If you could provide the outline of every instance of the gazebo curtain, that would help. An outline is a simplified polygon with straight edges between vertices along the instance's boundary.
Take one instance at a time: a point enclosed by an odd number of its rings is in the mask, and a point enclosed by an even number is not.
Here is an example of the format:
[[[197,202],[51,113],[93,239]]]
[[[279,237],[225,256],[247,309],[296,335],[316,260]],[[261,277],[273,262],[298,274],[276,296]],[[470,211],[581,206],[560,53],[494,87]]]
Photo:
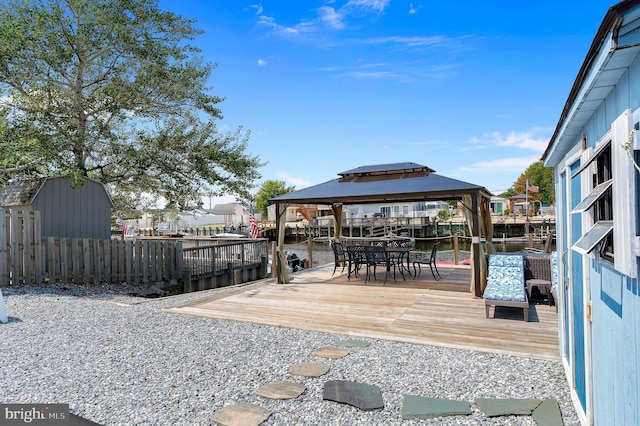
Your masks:
[[[342,204],[332,204],[331,208],[334,219],[334,238],[336,241],[340,241],[341,234],[342,230],[342,216],[343,208]]]
[[[480,211],[473,212],[471,206],[473,205],[471,195],[463,195],[462,200],[464,207],[465,216],[472,236],[476,235],[480,235],[480,231],[474,228],[473,214],[480,214],[480,227],[485,236],[486,240],[490,243],[492,236],[492,228],[489,210],[488,199],[486,204],[486,208],[483,207],[485,199],[481,199],[480,204]],[[488,268],[482,244],[479,244],[479,258],[475,259],[473,247],[471,251],[471,262],[473,266],[477,261],[480,268],[480,288],[482,293],[483,293],[487,283]],[[473,273],[471,276],[470,293],[475,294],[476,282],[477,277]],[[490,226],[491,228],[491,233],[487,233]],[[484,210],[484,214],[480,213]],[[488,219],[489,224],[486,223]],[[487,250],[490,252],[491,248]]]
[[[286,212],[289,204],[276,204],[277,224],[277,228],[278,232],[277,237],[277,255],[278,279],[278,283],[285,284],[290,283],[290,276],[287,261],[284,254],[284,246],[286,222]]]

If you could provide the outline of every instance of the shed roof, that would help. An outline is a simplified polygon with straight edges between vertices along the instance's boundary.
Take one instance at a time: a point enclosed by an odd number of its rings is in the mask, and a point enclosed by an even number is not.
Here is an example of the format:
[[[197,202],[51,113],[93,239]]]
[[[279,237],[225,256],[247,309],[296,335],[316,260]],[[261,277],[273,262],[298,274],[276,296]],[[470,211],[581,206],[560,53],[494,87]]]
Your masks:
[[[351,204],[366,204],[399,201],[417,201],[458,199],[464,194],[478,193],[487,198],[492,195],[487,189],[481,186],[435,174],[433,169],[414,163],[402,163],[384,164],[363,166],[337,174],[342,177],[273,198],[269,200],[276,203]]]
[[[228,203],[226,204],[217,204],[211,209],[211,213],[215,215],[234,215],[239,204],[237,203]]]
[[[33,180],[22,180],[10,181],[0,188],[0,207],[17,207],[31,205],[33,202],[36,196],[47,180],[54,179],[72,179],[64,176],[54,176],[50,177],[46,177]],[[111,198],[102,183],[96,180],[84,177],[85,181],[93,182],[103,188],[109,199],[109,203],[113,205]]]
[[[640,52],[638,29],[640,25],[640,0],[623,0],[609,8],[596,34],[572,87],[553,135],[542,157],[546,165],[554,166],[558,164],[566,154],[584,134],[584,127],[596,110],[600,107],[616,85],[618,85],[624,73],[628,72],[627,68],[637,57]]]
[[[12,207],[30,205],[36,195],[44,182],[47,178],[43,178],[33,181],[16,181],[8,182],[4,187],[0,188],[0,206],[5,207]]]

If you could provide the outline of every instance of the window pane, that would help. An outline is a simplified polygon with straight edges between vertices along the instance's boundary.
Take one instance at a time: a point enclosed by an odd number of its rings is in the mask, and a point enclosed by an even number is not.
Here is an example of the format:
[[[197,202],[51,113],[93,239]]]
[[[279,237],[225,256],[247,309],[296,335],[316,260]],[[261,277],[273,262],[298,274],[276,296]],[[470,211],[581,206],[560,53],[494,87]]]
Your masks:
[[[612,185],[612,180],[609,180],[596,186],[587,197],[578,204],[571,213],[580,213],[585,211],[591,207]]]
[[[613,221],[600,221],[593,226],[587,233],[574,244],[572,248],[582,254],[589,254],[613,229]]]
[[[577,171],[573,172],[571,177],[574,178],[585,169],[601,154],[603,150],[609,147],[610,147],[611,141],[612,140],[610,140],[597,147],[597,149],[596,149],[588,160],[584,162],[581,167],[579,167]]]

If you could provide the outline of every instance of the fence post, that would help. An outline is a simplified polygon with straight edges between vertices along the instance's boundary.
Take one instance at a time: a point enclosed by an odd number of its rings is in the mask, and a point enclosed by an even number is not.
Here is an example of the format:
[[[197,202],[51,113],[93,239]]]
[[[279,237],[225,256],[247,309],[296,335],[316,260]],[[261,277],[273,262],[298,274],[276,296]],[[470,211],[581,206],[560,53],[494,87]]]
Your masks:
[[[190,270],[186,269],[183,273],[182,277],[183,283],[183,291],[184,293],[188,293],[192,292],[192,289],[191,274]]]
[[[262,255],[260,259],[260,269],[258,279],[262,279],[266,278],[267,274],[268,256],[264,255]]]
[[[235,284],[234,275],[233,263],[231,262],[227,262],[227,279],[228,285],[233,285]]]
[[[459,233],[456,232],[454,235],[453,244],[454,242],[454,264],[457,265],[459,264],[459,240],[458,242]]]

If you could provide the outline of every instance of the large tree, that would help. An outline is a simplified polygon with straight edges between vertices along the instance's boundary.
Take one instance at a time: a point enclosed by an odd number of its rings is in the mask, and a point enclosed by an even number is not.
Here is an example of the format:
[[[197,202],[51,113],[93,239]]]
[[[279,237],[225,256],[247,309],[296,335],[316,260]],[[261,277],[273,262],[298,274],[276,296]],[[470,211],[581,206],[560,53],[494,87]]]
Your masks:
[[[269,204],[269,199],[291,192],[295,190],[295,186],[287,186],[286,182],[278,180],[266,180],[261,186],[254,198],[256,211],[261,213],[266,217],[268,212],[267,211]]]
[[[554,200],[553,171],[552,167],[545,167],[543,161],[538,161],[531,164],[518,178],[511,188],[499,195],[506,197],[510,197],[519,194],[524,194],[527,181],[532,185],[538,187],[538,192],[529,192],[530,196],[544,204],[552,204]]]
[[[222,117],[218,105],[223,99],[212,95],[206,83],[214,66],[203,62],[198,49],[189,43],[201,32],[194,28],[194,21],[160,9],[155,0],[0,0],[0,97],[1,137],[11,149],[0,149],[0,176],[27,174],[62,174],[78,178],[91,177],[109,185],[115,194],[147,193],[165,197],[171,205],[181,206],[192,205],[206,192],[220,195],[230,193],[248,199],[253,180],[261,177],[256,169],[263,165],[259,158],[247,154],[248,132],[241,128],[225,133],[218,132],[215,122]]]

